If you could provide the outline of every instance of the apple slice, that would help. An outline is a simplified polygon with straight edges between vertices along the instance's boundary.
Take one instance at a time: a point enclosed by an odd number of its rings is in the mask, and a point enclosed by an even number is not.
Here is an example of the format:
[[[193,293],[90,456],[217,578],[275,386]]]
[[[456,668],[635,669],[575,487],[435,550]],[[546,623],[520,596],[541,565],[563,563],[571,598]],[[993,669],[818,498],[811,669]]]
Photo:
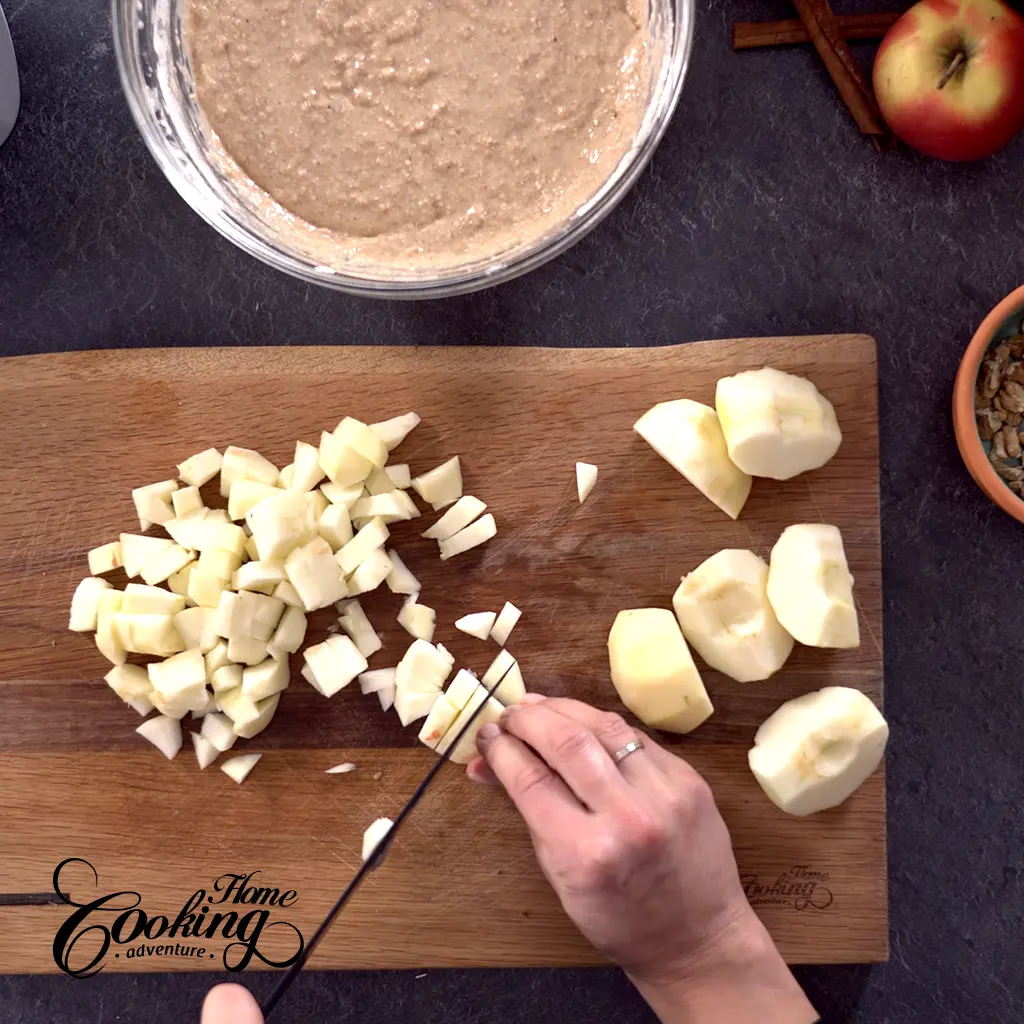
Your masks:
[[[187,484],[196,487],[202,487],[221,471],[222,461],[221,453],[216,448],[210,448],[190,457],[177,466],[179,478]]]
[[[180,488],[172,492],[170,496],[173,509],[173,517],[177,519],[205,508],[198,486],[190,486],[185,488]]]
[[[518,662],[506,649],[502,649],[489,667],[480,682],[486,692],[508,671],[494,695],[495,699],[506,705],[522,703],[526,694],[525,685]]]
[[[238,784],[242,784],[263,755],[258,753],[239,755],[234,757],[220,765],[222,771]]]
[[[490,632],[490,637],[502,647],[506,644],[509,636],[521,617],[522,613],[518,608],[509,602],[506,602],[498,616]]]
[[[392,549],[386,552],[391,564],[391,570],[386,578],[386,583],[391,592],[406,595],[414,595],[420,593],[421,585],[418,580],[406,566],[396,551]]]
[[[397,617],[397,621],[409,634],[418,639],[428,642],[432,641],[436,622],[436,613],[434,609],[416,602],[418,595],[414,594],[406,599]]]
[[[306,545],[290,553],[285,560],[285,572],[302,601],[305,611],[313,611],[327,606],[347,596],[349,589],[329,544],[321,537],[317,537]]]
[[[455,621],[455,627],[464,633],[482,640],[488,639],[496,620],[496,614],[492,612],[480,612],[466,615]]]
[[[385,467],[384,471],[391,481],[393,488],[406,489],[411,488],[411,474],[409,464],[398,464]]]
[[[487,509],[486,503],[471,495],[464,495],[455,502],[435,524],[422,534],[423,537],[440,541],[448,539],[466,527],[482,513]]]
[[[284,690],[289,686],[290,678],[288,662],[268,658],[258,664],[244,668],[242,675],[242,694],[255,701],[260,701]]]
[[[88,562],[90,575],[96,576],[110,572],[123,566],[123,558],[121,545],[118,540],[92,549],[88,553]]]
[[[325,770],[325,774],[346,774],[357,770],[357,764],[350,762],[346,762],[337,765]]]
[[[440,694],[434,703],[423,724],[418,735],[418,739],[427,746],[434,749],[451,727],[459,715],[461,709],[451,702],[445,694]]]
[[[251,739],[266,729],[269,725],[278,707],[281,693],[277,692],[257,702],[257,717],[250,722],[233,724],[233,729],[240,738]]]
[[[171,500],[171,494],[178,489],[178,481],[172,479],[132,489],[132,499],[140,520],[141,529],[145,531],[150,523],[162,524],[168,520],[176,517]]]
[[[172,546],[174,541],[162,538],[154,538],[122,533],[120,539],[125,571],[129,578],[134,578],[140,575],[141,570],[146,561],[158,554],[164,549]]]
[[[439,542],[441,560],[446,560],[484,543],[495,536],[497,531],[494,517],[490,512],[483,516],[450,538]]]
[[[598,466],[582,462],[577,462],[575,466],[578,500],[581,505],[589,497],[598,479]]]
[[[349,510],[364,494],[364,489],[361,481],[347,486],[341,486],[328,481],[321,485],[320,492],[328,499],[329,503],[342,505]]]
[[[420,417],[415,413],[412,412],[392,418],[388,420],[370,424],[370,428],[380,439],[385,445],[389,451],[397,447],[421,421]]]
[[[767,596],[768,565],[752,551],[726,549],[710,557],[682,580],[673,597],[673,606],[685,638],[709,666],[740,682],[760,681],[769,678],[783,666],[793,649],[794,639],[780,624]]]
[[[462,495],[463,483],[459,456],[456,456],[425,474],[414,478],[411,482],[412,488],[437,511],[455,502]]]
[[[390,818],[377,818],[364,832],[362,847],[362,861],[368,861],[391,830],[393,823]]]
[[[438,752],[442,753],[446,741],[452,744],[449,761],[459,764],[466,764],[478,754],[476,739],[480,729],[486,724],[498,724],[504,710],[503,705],[493,698],[486,698],[486,690],[479,686],[477,694],[460,714],[438,746]],[[459,734],[481,701],[485,702],[483,707],[472,721],[467,731],[460,739]]]
[[[272,657],[286,660],[289,654],[298,652],[304,642],[307,626],[307,619],[302,609],[291,606],[286,606],[276,629],[267,645],[268,651]]]
[[[749,494],[753,480],[731,461],[717,413],[709,407],[687,399],[681,399],[657,404],[636,422],[633,429],[694,486],[733,519],[737,519]]]
[[[376,548],[365,558],[347,580],[350,595],[354,596],[377,589],[393,571],[393,565],[383,548]]]
[[[367,659],[382,647],[383,643],[367,617],[358,600],[354,600],[345,603],[343,612],[339,619],[339,623],[344,631],[352,640],[361,654]]]
[[[202,723],[200,734],[211,743],[218,752],[228,751],[234,744],[238,737],[233,730],[231,719],[223,713],[214,713],[205,715]]]
[[[143,737],[160,750],[167,759],[173,759],[181,749],[183,739],[180,723],[177,719],[162,714],[152,718],[148,719],[135,729],[136,733]]]
[[[453,679],[444,695],[447,701],[460,712],[462,711],[478,691],[482,682],[469,670],[461,669]],[[489,687],[484,687],[486,692]]]
[[[337,552],[335,557],[343,573],[347,576],[354,572],[373,550],[384,546],[390,535],[387,525],[379,518],[374,518],[359,530],[355,536]]]
[[[835,648],[854,648],[860,644],[857,612],[853,596],[853,578],[849,571],[840,531],[835,526],[820,524],[798,524],[786,528],[772,549],[767,586],[767,596],[782,626],[799,642],[809,646]]]
[[[719,379],[716,388],[716,407],[730,458],[739,469],[751,475],[783,480],[822,466],[834,456],[840,445],[842,436],[833,407],[810,380],[768,367]]]
[[[207,738],[198,733],[191,733],[194,750],[200,770],[203,770],[215,761],[220,752]]]
[[[779,808],[788,814],[802,816],[837,806],[847,799],[878,767],[884,754],[889,732],[885,719],[867,696],[857,690],[843,687],[828,687],[784,703],[760,728],[748,756],[750,767],[762,789]]]
[[[257,451],[232,445],[225,449],[220,470],[221,478],[221,486],[220,490],[222,497],[229,497],[231,487],[236,480],[243,479],[256,481],[274,487],[279,479],[279,469]]]
[[[78,585],[73,595],[70,610],[69,630],[81,632],[96,630],[98,616],[100,595],[104,590],[112,589],[112,585],[108,581],[95,577],[86,577]]]
[[[386,523],[409,520],[418,516],[419,511],[405,492],[396,488],[386,492],[364,497],[358,500],[351,508],[352,521],[358,524],[362,520],[368,521],[379,516]]]
[[[713,708],[675,616],[666,609],[645,608],[620,611],[609,634],[608,644],[612,681],[623,703],[642,721],[651,727],[677,733],[687,733],[694,730],[712,714]]]

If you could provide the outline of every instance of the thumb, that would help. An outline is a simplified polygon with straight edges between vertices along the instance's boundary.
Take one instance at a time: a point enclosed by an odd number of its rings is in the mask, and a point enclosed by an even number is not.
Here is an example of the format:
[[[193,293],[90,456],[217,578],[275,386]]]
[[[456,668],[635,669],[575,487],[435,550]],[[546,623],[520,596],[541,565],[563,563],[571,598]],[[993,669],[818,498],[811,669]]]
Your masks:
[[[254,997],[242,985],[232,984],[220,984],[211,989],[205,998],[202,1010],[201,1024],[263,1024],[264,1018]]]

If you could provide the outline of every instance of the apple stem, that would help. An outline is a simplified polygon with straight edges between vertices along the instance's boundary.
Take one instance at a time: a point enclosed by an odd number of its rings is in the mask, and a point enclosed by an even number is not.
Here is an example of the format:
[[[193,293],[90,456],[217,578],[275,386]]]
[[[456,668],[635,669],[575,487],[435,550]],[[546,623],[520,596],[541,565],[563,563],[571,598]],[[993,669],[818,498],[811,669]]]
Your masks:
[[[950,64],[945,70],[940,78],[937,87],[940,90],[944,88],[959,68],[966,60],[965,54],[961,51],[956,53]]]

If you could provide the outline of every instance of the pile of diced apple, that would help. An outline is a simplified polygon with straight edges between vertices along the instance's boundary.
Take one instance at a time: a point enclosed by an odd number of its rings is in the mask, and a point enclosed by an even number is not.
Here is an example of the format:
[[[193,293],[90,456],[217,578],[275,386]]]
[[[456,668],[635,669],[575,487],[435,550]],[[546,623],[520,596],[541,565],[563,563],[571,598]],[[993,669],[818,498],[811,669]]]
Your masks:
[[[301,650],[306,638],[306,614],[334,604],[340,613],[335,633],[304,651],[303,676],[328,698],[358,677],[364,693],[376,692],[384,711],[394,705],[404,725],[429,714],[453,665],[450,654],[432,643],[436,613],[419,601],[421,585],[389,543],[389,525],[421,516],[409,489],[442,515],[423,535],[437,541],[442,561],[472,549],[497,534],[494,518],[480,499],[464,494],[459,456],[415,478],[407,464],[388,465],[389,455],[420,422],[412,413],[370,426],[348,416],[315,447],[299,440],[292,463],[280,470],[257,451],[233,446],[203,451],[178,465],[178,478],[140,487],[131,492],[142,530],[89,551],[90,573],[73,594],[70,629],[95,632],[97,648],[113,664],[105,679],[116,694],[147,720],[136,730],[172,759],[183,745],[181,719],[188,713],[202,725],[191,737],[199,765],[204,769],[240,738],[251,739],[267,728],[290,681],[289,656]],[[356,597],[384,585],[405,599],[397,620],[415,639],[395,669],[369,670],[368,660],[383,644]],[[243,755],[221,766],[240,783],[261,755]],[[207,508],[199,489],[218,477],[226,509]],[[120,592],[101,576],[121,567],[132,581]],[[512,697],[523,688],[521,675],[511,675],[502,685]],[[496,626],[503,642],[516,620],[507,616]],[[127,663],[130,653],[158,658],[144,665]],[[145,535],[156,524],[167,537]]]

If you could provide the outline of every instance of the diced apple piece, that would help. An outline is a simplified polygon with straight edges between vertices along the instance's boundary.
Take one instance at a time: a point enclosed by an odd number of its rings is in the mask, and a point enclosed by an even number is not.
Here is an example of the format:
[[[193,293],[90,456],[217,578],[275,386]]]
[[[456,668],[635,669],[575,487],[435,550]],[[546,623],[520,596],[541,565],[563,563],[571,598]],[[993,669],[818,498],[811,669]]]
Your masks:
[[[218,639],[218,635],[214,628],[215,609],[192,607],[174,614],[172,618],[175,628],[187,649],[198,648],[204,655],[214,647]]]
[[[361,498],[352,506],[351,515],[353,521],[368,520],[379,517],[385,522],[406,521],[416,517],[419,513],[403,490],[394,489],[387,492]]]
[[[232,445],[225,449],[221,469],[221,495],[229,498],[231,486],[238,480],[243,479],[256,481],[274,487],[279,479],[279,469],[257,451]]]
[[[305,610],[312,611],[332,604],[349,595],[348,587],[329,544],[322,537],[317,537],[304,546],[290,553],[285,560],[285,570],[289,580],[301,599]]]
[[[113,571],[123,565],[123,559],[120,541],[115,541],[89,550],[88,556],[89,571],[91,575],[96,576]]]
[[[122,533],[120,539],[125,571],[129,578],[134,578],[140,575],[141,570],[144,564],[164,549],[172,546],[175,542],[162,538],[154,538]]]
[[[123,700],[148,698],[153,688],[147,670],[141,666],[125,664],[113,666],[104,677],[111,689]]]
[[[211,522],[215,522],[232,525],[226,509],[220,508],[208,509],[203,519]]]
[[[347,486],[341,486],[328,481],[320,486],[320,492],[327,498],[330,503],[343,505],[346,509],[350,509],[364,494],[364,489],[361,481]]]
[[[215,608],[219,604],[221,596],[225,591],[228,585],[228,580],[201,570],[197,568],[190,573],[188,580],[188,597],[196,606]]]
[[[207,516],[193,513],[184,517],[172,519],[163,524],[165,529],[171,537],[173,541],[188,550],[193,551],[199,550],[204,544],[209,532],[208,528],[205,524]]]
[[[496,621],[496,614],[492,612],[480,612],[466,615],[455,621],[455,627],[464,633],[482,640],[487,640]]]
[[[208,739],[204,737],[199,733],[191,733],[194,750],[200,770],[204,769],[214,762],[219,754],[219,752]]]
[[[127,614],[162,614],[173,615],[185,609],[185,601],[181,596],[155,586],[132,583],[128,583],[125,589],[120,610]]]
[[[486,510],[487,504],[472,495],[465,495],[457,500],[434,525],[422,534],[423,537],[440,541],[448,539],[466,527],[482,513]]]
[[[752,551],[726,549],[710,557],[682,580],[673,598],[673,605],[685,638],[709,666],[740,682],[760,681],[768,678],[782,667],[793,649],[793,638],[780,624],[767,596],[768,565]]]
[[[520,667],[516,659],[504,648],[489,667],[480,681],[485,691],[489,691],[502,678],[501,684],[492,696],[504,705],[523,703],[526,694],[526,690]]]
[[[246,667],[243,671],[242,694],[256,701],[260,701],[289,687],[290,677],[288,662],[268,658],[254,666]]]
[[[410,691],[396,688],[393,705],[403,726],[407,726],[420,718],[429,715],[435,702],[440,696],[439,692],[435,691],[427,693]]]
[[[302,609],[294,606],[286,606],[276,629],[267,645],[269,654],[274,658],[286,659],[288,654],[297,653],[305,639],[307,624],[306,617]]]
[[[733,519],[737,519],[749,494],[753,480],[730,460],[717,412],[709,407],[687,399],[681,399],[657,404],[636,422],[634,429],[659,454],[709,499]]]
[[[390,535],[388,528],[380,518],[375,518],[367,524],[346,544],[337,552],[336,559],[342,571],[346,576],[354,572],[373,550],[384,546]]]
[[[220,765],[222,771],[238,784],[242,784],[251,772],[263,755],[256,753],[235,756]]]
[[[302,441],[297,441],[293,463],[293,469],[287,485],[288,489],[303,492],[312,491],[325,478],[326,474],[319,461],[319,448]]]
[[[116,611],[113,616],[113,626],[125,650],[137,653],[154,655],[165,657],[183,651],[184,647],[174,627],[171,615],[155,614],[127,614]]]
[[[352,640],[361,654],[367,659],[383,646],[382,641],[370,622],[358,600],[354,600],[344,604],[344,610],[339,619],[340,626]]]
[[[247,524],[242,529],[249,529],[249,536],[245,544],[244,553],[245,557],[251,561],[255,562],[260,560],[259,552],[255,540],[251,535],[251,531]]]
[[[310,491],[303,494],[307,507],[307,527],[309,531],[309,539],[317,535],[317,523],[330,504],[328,500],[319,489]]]
[[[147,697],[138,697],[125,700],[125,704],[131,707],[142,717],[147,716],[154,708],[152,701]]]
[[[392,563],[382,547],[372,551],[357,568],[347,580],[350,595],[354,596],[374,590],[381,585],[393,570]]]
[[[407,489],[411,487],[411,474],[409,464],[398,464],[385,467],[384,471],[391,481],[392,488]]]
[[[263,500],[249,510],[246,516],[246,521],[250,528],[261,560],[273,561],[283,559],[297,548],[307,543],[316,535],[315,523],[309,523],[309,507],[305,494],[295,491],[286,491]]]
[[[149,698],[152,705],[161,715],[179,720],[190,710],[188,706],[192,701],[192,694],[187,694],[182,698],[173,702],[164,702],[159,696],[158,692],[154,688]]]
[[[266,729],[269,725],[278,707],[281,693],[277,692],[257,702],[258,715],[255,719],[244,724],[235,723],[232,728],[240,738],[251,739]]]
[[[397,617],[397,622],[413,637],[429,642],[433,639],[436,621],[436,613],[434,609],[418,603],[416,599],[417,595],[411,595],[404,603]]]
[[[344,762],[326,770],[325,769],[325,774],[346,774],[351,772],[357,770],[357,764],[350,762]]]
[[[369,666],[348,636],[335,635],[328,638],[325,642],[306,649],[303,653],[307,664],[317,680],[318,687],[325,696],[330,697],[346,686]]]
[[[374,464],[333,434],[324,431],[321,435],[318,455],[320,464],[332,483],[340,487],[348,487],[357,483],[361,484],[374,468]]]
[[[364,482],[364,488],[368,495],[372,496],[389,492],[395,489],[395,485],[391,480],[390,476],[382,469],[374,469]]]
[[[161,751],[167,759],[173,759],[181,749],[183,739],[180,722],[173,718],[161,714],[144,722],[135,729],[136,733],[146,739]]]
[[[496,534],[496,524],[492,514],[488,513],[450,538],[439,542],[441,560],[446,560],[480,545],[493,538]]]
[[[384,668],[364,672],[359,675],[358,679],[361,691],[365,695],[395,686],[397,668]]]
[[[190,717],[194,720],[200,720],[208,714],[217,712],[217,699],[215,694],[208,690],[205,693],[205,699],[201,705],[192,708]]]
[[[447,701],[460,711],[465,707],[477,692],[481,682],[473,672],[465,669],[460,669],[450,684],[445,694]]]
[[[362,845],[362,858],[364,862],[370,859],[391,830],[393,823],[389,818],[378,818],[365,830]]]
[[[291,582],[286,580],[286,581],[277,585],[274,590],[272,596],[290,606],[305,609],[300,596]]]
[[[108,661],[115,665],[122,665],[126,660],[126,652],[115,627],[114,617],[120,610],[123,600],[122,592],[112,589],[102,591],[99,595],[97,609],[97,626],[95,639],[98,650]]]
[[[503,705],[493,698],[487,698],[484,687],[478,687],[478,693],[467,705],[437,746],[438,753],[443,753],[451,743],[449,758],[453,763],[466,764],[478,754],[476,739],[480,728],[486,724],[498,724],[504,710]],[[460,739],[460,734],[468,722],[469,727]],[[477,710],[483,702],[483,707]]]
[[[847,799],[878,767],[883,757],[889,733],[885,719],[867,696],[858,690],[842,687],[828,687],[784,703],[760,728],[748,756],[750,767],[762,789],[779,808],[788,814],[803,816],[837,806]]]
[[[213,674],[220,668],[230,664],[230,660],[227,654],[227,641],[221,640],[205,655],[204,659],[206,667],[207,679],[213,680]]]
[[[217,695],[217,703],[221,710],[232,722],[234,727],[240,725],[244,726],[256,720],[259,715],[259,710],[254,700],[242,693],[240,689],[223,692]]]
[[[212,620],[212,627],[218,636],[229,639],[233,636],[248,636],[247,623],[242,620],[243,609],[237,593],[225,590],[221,595]]]
[[[211,672],[207,674],[214,694],[218,696],[221,694],[241,687],[243,679],[243,665],[226,662]],[[225,659],[227,649],[225,644]]]
[[[354,450],[373,465],[376,469],[381,469],[387,461],[388,455],[388,450],[377,434],[370,429],[366,424],[352,417],[345,417],[334,431],[334,435],[349,448]]]
[[[187,459],[177,466],[179,478],[187,484],[192,486],[201,487],[212,479],[220,472],[222,464],[222,455],[216,448],[209,448]]]
[[[522,613],[518,608],[509,602],[506,602],[498,616],[490,632],[490,637],[501,646],[505,645],[512,631],[521,617]]]
[[[575,465],[578,500],[581,505],[589,497],[598,479],[598,466],[578,461]]]
[[[329,504],[318,520],[317,527],[320,536],[326,539],[335,553],[354,538],[351,520],[348,509],[343,504]]]
[[[211,743],[218,752],[224,752],[231,748],[239,737],[234,733],[231,720],[224,713],[213,713],[205,716],[202,723],[200,734]]]
[[[146,584],[153,586],[166,580],[172,575],[178,572],[193,560],[194,555],[183,547],[173,544],[159,552],[145,562],[140,570],[140,574]]]
[[[405,652],[396,669],[396,684],[400,690],[431,691],[436,692],[441,690],[454,665],[454,657],[441,645],[434,645],[423,639],[416,639]]]
[[[457,707],[449,701],[446,694],[441,694],[435,701],[418,735],[419,740],[432,749],[436,747],[458,717],[461,709]]]
[[[676,733],[690,733],[711,715],[713,708],[675,616],[666,609],[646,608],[620,611],[610,632],[608,643],[612,682],[624,704],[648,726]]]
[[[378,690],[376,694],[379,700],[381,711],[386,712],[391,709],[394,704],[397,689],[395,686],[391,686]]]
[[[821,467],[834,456],[840,445],[842,436],[833,407],[810,380],[768,367],[720,379],[716,387],[716,407],[731,460],[744,472],[757,476],[786,480],[806,471]]]
[[[112,589],[112,585],[107,581],[96,577],[86,577],[78,585],[73,596],[70,609],[69,629],[77,632],[94,631],[97,626],[100,594],[105,590]]]
[[[205,688],[207,681],[204,658],[198,648],[184,651],[161,662],[152,664],[147,667],[155,689],[163,702],[170,703],[182,696],[191,705],[193,696]]]
[[[419,593],[421,589],[421,584],[404,563],[396,551],[392,549],[386,553],[391,563],[391,570],[386,578],[387,585],[391,592],[406,595],[414,595]]]
[[[226,511],[218,509],[212,511],[201,521],[197,520],[199,532],[197,549],[205,552],[211,548],[228,552],[240,560],[244,554],[248,538],[244,530],[239,526],[226,520]],[[224,521],[214,515],[218,511],[224,514]]]
[[[281,618],[285,608],[284,603],[272,597],[252,591],[243,591],[238,594],[243,621],[248,623],[247,632],[250,637],[263,641],[269,641]]]
[[[274,589],[287,578],[283,561],[265,561],[257,560],[241,565],[236,571],[232,579],[233,584],[237,590],[251,590],[266,594],[273,594]]]
[[[170,494],[174,518],[182,518],[193,512],[200,510],[205,507],[198,487],[194,486],[177,489]]]
[[[370,424],[370,428],[383,442],[389,451],[397,447],[421,421],[420,417],[415,413],[411,412],[387,420]]]
[[[184,598],[187,606],[196,604],[188,595],[188,587],[192,572],[196,569],[196,562],[189,562],[182,569],[168,577],[167,584],[172,592]]]
[[[280,469],[277,483],[277,487],[281,489],[289,490],[293,489],[292,485],[294,481],[295,469],[294,462],[285,466]]]
[[[171,501],[171,494],[178,489],[178,480],[168,480],[132,489],[132,498],[139,518],[142,531],[151,523],[161,524],[176,516]]]
[[[277,496],[283,493],[282,489],[259,481],[241,478],[236,480],[232,483],[228,501],[228,514],[230,519],[234,521],[243,520],[249,511],[263,500]]]
[[[229,659],[234,662],[251,666],[258,664],[268,656],[268,647],[267,642],[249,637],[234,637],[229,639],[227,649]]]
[[[463,483],[459,455],[451,459],[425,474],[414,478],[411,483],[414,490],[437,511],[457,501],[462,495]]]
[[[849,571],[840,531],[835,526],[820,524],[799,524],[786,528],[772,549],[767,586],[767,596],[782,626],[799,642],[809,646],[835,648],[855,648],[860,643],[857,611],[853,596],[853,578]]]

